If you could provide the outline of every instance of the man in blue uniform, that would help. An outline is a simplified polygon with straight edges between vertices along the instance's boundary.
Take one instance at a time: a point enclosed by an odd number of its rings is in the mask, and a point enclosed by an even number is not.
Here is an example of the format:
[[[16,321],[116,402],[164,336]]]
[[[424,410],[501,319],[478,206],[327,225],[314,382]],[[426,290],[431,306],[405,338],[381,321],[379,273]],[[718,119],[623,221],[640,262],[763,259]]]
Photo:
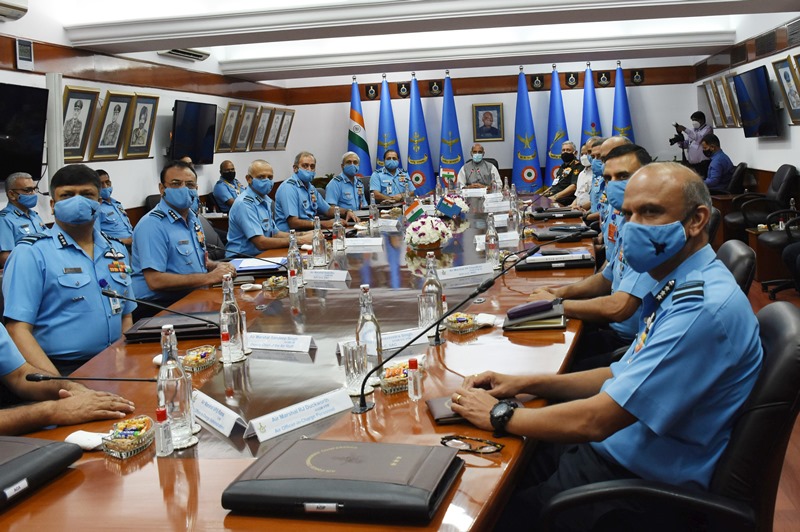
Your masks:
[[[317,216],[330,218],[321,222],[322,227],[331,228],[333,224],[334,209],[318,192],[311,182],[315,176],[316,160],[314,155],[309,152],[304,151],[297,154],[293,166],[293,175],[281,184],[275,196],[275,222],[279,230],[287,233],[290,229],[301,230],[313,230],[313,217]],[[339,211],[343,224],[347,219],[357,223],[358,218],[351,210]]]
[[[69,425],[104,419],[119,419],[135,411],[133,403],[114,394],[90,390],[82,385],[71,381],[54,381],[30,382],[25,379],[26,375],[34,373],[47,373],[27,362],[9,336],[5,328],[0,324],[0,383],[5,389],[21,399],[38,402],[10,408],[5,404],[0,405],[3,409],[0,418],[0,435],[13,435],[27,433],[49,425]]]
[[[384,165],[372,174],[370,181],[370,191],[375,193],[376,201],[397,202],[402,201],[404,192],[407,190],[412,194],[415,190],[415,186],[406,172],[399,168],[399,158],[398,153],[394,150],[387,150],[384,154]]]
[[[621,360],[606,368],[561,375],[512,376],[487,372],[467,378],[463,386],[453,394],[453,410],[481,428],[522,435],[546,442],[590,442],[563,446],[539,445],[528,469],[528,477],[518,486],[498,524],[498,530],[531,529],[543,504],[560,491],[594,482],[624,478],[641,478],[679,486],[707,489],[717,463],[728,442],[737,413],[749,395],[760,371],[762,352],[757,321],[745,295],[708,244],[708,224],[712,202],[701,177],[679,163],[653,163],[639,170],[626,188],[623,210],[628,218],[624,231],[624,254],[631,268],[650,274],[658,283],[645,298],[637,337]],[[515,410],[496,398],[514,396],[520,392],[562,401],[552,406]],[[609,504],[602,508],[587,508],[568,516],[570,528],[589,530],[596,517],[616,507]]]
[[[353,152],[346,152],[342,158],[342,173],[331,179],[326,187],[325,200],[332,205],[337,205],[344,210],[353,210],[366,209],[369,203],[365,197],[364,186],[357,174],[359,169],[360,160],[357,154]]]
[[[100,204],[100,215],[98,219],[101,230],[107,235],[120,241],[129,248],[132,244],[132,239],[133,229],[122,203],[112,198],[113,188],[109,174],[104,170],[98,168],[97,172],[100,178],[101,185],[100,194],[101,199]]]
[[[218,263],[208,260],[205,245],[205,235],[196,215],[191,209],[196,194],[197,184],[195,172],[183,161],[171,161],[161,171],[159,189],[162,198],[158,205],[140,220],[134,230],[132,257],[134,290],[140,299],[164,306],[170,305],[196,288],[221,282],[224,273],[235,275],[235,269],[230,263]],[[152,315],[158,310],[139,308],[136,314],[136,319]]]
[[[47,233],[47,228],[38,214],[34,209],[38,202],[38,189],[30,174],[19,172],[10,175],[6,178],[5,187],[8,202],[7,206],[0,211],[0,268],[2,268],[7,260],[9,255],[22,237],[37,233]]]
[[[707,175],[704,181],[707,187],[714,193],[726,193],[734,172],[734,165],[728,155],[722,151],[719,138],[714,133],[704,136],[700,144],[704,154],[710,161],[708,166]]]
[[[273,218],[272,200],[268,197],[273,185],[274,172],[272,167],[266,160],[254,160],[249,167],[246,178],[249,186],[236,200],[230,210],[227,248],[226,257],[235,257],[239,255],[256,255],[268,249],[289,247],[289,234],[278,230]],[[298,235],[298,244],[312,243],[312,232]]]
[[[619,245],[617,254],[609,256],[605,268],[600,272],[583,280],[566,286],[541,288],[531,295],[532,299],[549,299],[563,298],[564,313],[569,318],[577,318],[591,323],[585,327],[573,356],[572,369],[585,369],[586,358],[592,357],[591,365],[609,365],[611,353],[618,348],[630,345],[638,329],[638,324],[641,313],[641,301],[651,290],[655,282],[647,273],[641,273],[630,268]],[[604,172],[609,180],[607,184],[608,201],[617,210],[622,208],[625,188],[631,175],[651,161],[649,154],[642,147],[632,144],[626,144],[613,149],[607,154]],[[620,216],[620,223],[624,222],[624,217]]]
[[[126,297],[133,297],[127,252],[124,245],[99,232],[95,227],[95,219],[99,213],[100,181],[96,172],[84,165],[69,165],[56,172],[50,184],[55,223],[48,235],[32,235],[22,239],[7,263],[3,280],[3,292],[6,303],[4,312],[11,337],[31,364],[51,373],[68,374],[120,338],[123,331],[132,325],[131,313],[136,305],[128,301],[104,296],[101,292],[104,286]]]
[[[230,208],[235,200],[244,188],[236,178],[236,171],[233,161],[225,160],[220,165],[220,179],[215,183],[212,194],[221,212],[228,213]]]

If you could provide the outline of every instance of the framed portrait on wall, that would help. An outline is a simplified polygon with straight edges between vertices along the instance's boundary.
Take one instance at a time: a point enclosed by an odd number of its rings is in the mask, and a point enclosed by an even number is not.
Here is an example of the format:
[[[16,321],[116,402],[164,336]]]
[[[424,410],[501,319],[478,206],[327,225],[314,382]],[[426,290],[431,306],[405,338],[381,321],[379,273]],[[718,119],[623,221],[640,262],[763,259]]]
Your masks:
[[[265,106],[261,106],[257,114],[256,121],[256,128],[250,143],[249,151],[256,151],[263,150],[263,145],[267,135],[267,130],[273,109]]]
[[[64,157],[66,162],[74,162],[83,160],[93,122],[95,109],[99,98],[99,90],[70,86],[65,87],[63,103],[64,115],[63,131],[64,139]]]
[[[118,159],[129,123],[130,111],[135,94],[107,91],[103,104],[99,122],[95,132],[94,141],[92,145],[91,160],[111,160]]]
[[[710,108],[711,108],[714,127],[721,128],[726,127],[726,124],[720,110],[720,106],[713,83],[709,80],[706,80],[703,84]]]
[[[735,72],[730,72],[723,76],[725,93],[731,106],[732,111],[736,127],[741,127],[741,118],[737,95],[733,79],[736,74]]]
[[[786,109],[793,124],[800,124],[800,93],[798,92],[800,85],[800,79],[798,79],[798,72],[789,55],[785,59],[774,61],[773,66],[782,94]]]
[[[254,127],[258,107],[245,105],[242,114],[239,127],[236,131],[236,141],[233,148],[233,151],[246,151],[249,145],[251,136],[254,131]]]
[[[733,106],[726,90],[726,85],[725,80],[721,77],[713,79],[714,86],[719,99],[721,113],[728,127],[738,127],[738,121],[737,121],[733,111]]]
[[[234,136],[242,110],[243,105],[240,103],[228,103],[227,107],[217,141],[216,148],[216,152],[228,152],[232,151]]]
[[[272,116],[269,122],[264,147],[265,150],[275,150],[275,146],[283,117],[286,110],[277,108],[272,111]]]
[[[284,113],[283,119],[281,123],[275,146],[275,150],[285,150],[293,121],[295,111],[286,109]]]
[[[503,103],[490,103],[488,104],[473,104],[473,125],[474,141],[478,142],[493,141],[504,141]]]
[[[143,158],[149,156],[151,147],[158,105],[160,97],[137,93],[132,104],[132,112],[130,122],[130,126],[126,133],[124,145],[124,158]]]

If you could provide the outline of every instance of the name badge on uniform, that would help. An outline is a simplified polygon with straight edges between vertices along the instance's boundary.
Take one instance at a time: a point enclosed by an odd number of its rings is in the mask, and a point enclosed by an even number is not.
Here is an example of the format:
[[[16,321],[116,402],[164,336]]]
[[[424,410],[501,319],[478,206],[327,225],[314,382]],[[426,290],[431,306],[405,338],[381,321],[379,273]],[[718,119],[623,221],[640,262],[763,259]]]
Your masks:
[[[119,298],[113,297],[115,298],[109,298],[112,314],[113,315],[120,314],[122,311],[122,307],[121,302]]]
[[[83,273],[81,267],[68,267],[63,269],[63,273],[66,274],[74,274]]]
[[[25,224],[20,226],[20,230],[24,233],[26,234],[30,234],[31,232],[30,228],[28,224]]]
[[[609,224],[608,233],[608,238],[610,242],[616,243],[617,237],[617,228],[616,224],[612,222],[612,223]]]

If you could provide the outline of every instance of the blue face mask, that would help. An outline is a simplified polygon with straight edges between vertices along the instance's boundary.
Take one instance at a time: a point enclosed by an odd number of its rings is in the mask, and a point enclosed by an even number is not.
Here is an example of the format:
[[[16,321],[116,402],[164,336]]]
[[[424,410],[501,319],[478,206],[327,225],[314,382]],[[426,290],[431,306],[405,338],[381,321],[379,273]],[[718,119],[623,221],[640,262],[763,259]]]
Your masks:
[[[483,154],[479,153],[475,153],[473,154],[472,155],[472,161],[476,164],[478,164],[482,162],[483,158]]]
[[[636,271],[641,273],[650,272],[677,254],[686,245],[686,234],[682,222],[678,221],[669,224],[659,225],[644,225],[628,221],[622,228],[622,241],[624,257],[628,264]]]
[[[392,171],[396,170],[399,166],[399,161],[395,160],[386,160],[384,164],[386,169],[390,171]]]
[[[350,164],[343,167],[343,174],[350,178],[354,177],[357,173],[358,172],[358,168],[356,165]]]
[[[100,191],[100,197],[105,200],[106,200],[110,199],[113,191],[113,187],[108,187],[106,188],[101,188]]]
[[[300,168],[299,167],[296,174],[300,181],[306,185],[310,184],[312,180],[315,176],[315,172]]]
[[[99,212],[99,202],[80,195],[76,195],[66,199],[58,201],[54,205],[54,215],[57,220],[72,225],[81,225],[94,222]]]
[[[272,189],[274,184],[272,179],[252,179],[250,186],[257,194],[261,196],[265,196],[270,193]]]
[[[33,194],[31,195],[19,195],[17,201],[23,206],[28,209],[36,207],[38,203],[38,194]]]
[[[593,175],[598,177],[603,175],[604,167],[604,163],[598,158],[592,160],[592,167]]]
[[[193,201],[191,193],[189,189],[185,187],[179,188],[165,188],[164,195],[165,201],[172,207],[178,210],[184,210],[189,209],[192,205]]]
[[[624,198],[624,194],[628,181],[626,180],[618,181],[612,180],[607,183],[605,190],[609,204],[617,210],[621,210]]]

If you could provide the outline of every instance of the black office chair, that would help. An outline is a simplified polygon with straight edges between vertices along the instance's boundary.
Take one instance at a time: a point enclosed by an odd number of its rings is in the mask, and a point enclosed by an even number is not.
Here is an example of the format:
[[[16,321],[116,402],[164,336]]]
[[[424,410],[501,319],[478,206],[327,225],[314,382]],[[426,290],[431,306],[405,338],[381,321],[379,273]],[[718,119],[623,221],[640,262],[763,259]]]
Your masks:
[[[710,219],[708,224],[709,228],[709,242],[713,242],[716,234],[719,228],[720,224],[722,218],[721,213],[716,207],[712,207],[711,212]]]
[[[722,262],[732,274],[738,284],[745,294],[747,295],[754,277],[756,262],[756,255],[754,250],[742,242],[737,240],[729,240],[720,246],[716,254],[716,258]]]
[[[218,230],[203,216],[197,216],[203,229],[206,239],[208,255],[211,260],[217,261],[221,260],[225,257],[225,253],[224,249],[227,243],[227,235],[224,231]],[[214,249],[214,247],[220,248],[222,249]]]
[[[743,162],[738,164],[734,170],[732,177],[727,190],[727,194],[742,194],[744,191],[744,186],[745,178],[748,174],[748,167],[747,163]]]
[[[499,164],[497,160],[493,158],[489,158],[485,157],[484,158],[483,160],[493,165],[498,171],[499,173]]]
[[[630,530],[620,527],[620,522],[629,524],[633,521],[646,530],[679,530],[694,529],[686,524],[696,525],[697,530],[742,531],[772,531],[775,500],[786,450],[800,406],[800,309],[788,302],[776,302],[762,309],[758,314],[764,357],[759,377],[734,426],[729,444],[718,462],[708,491],[693,490],[639,479],[616,480],[592,484],[564,491],[551,499],[544,509],[540,523],[546,531],[559,513],[579,511],[582,505],[618,500],[636,501],[656,509],[644,516],[623,511],[613,512],[599,524],[602,530]],[[674,519],[681,523],[676,529]]]
[[[728,234],[741,241],[747,242],[746,229],[755,227],[766,222],[767,216],[772,212],[782,209],[788,208],[790,199],[797,196],[798,171],[793,165],[785,164],[778,168],[773,177],[768,190],[765,195],[752,193],[738,196],[732,201],[732,211],[723,218]]]
[[[146,197],[145,202],[145,206],[148,212],[157,206],[160,201],[162,197],[160,194],[153,194],[155,195],[150,195]]]
[[[786,247],[796,242],[800,242],[800,212],[792,209],[783,209],[770,214],[767,218],[766,224],[769,230],[757,236],[759,244],[774,249],[781,254]],[[794,279],[775,279],[771,280],[761,281],[762,291],[768,291],[770,300],[775,300],[778,292],[795,286]],[[773,226],[778,224],[781,219],[785,220],[788,219],[783,230],[773,229]]]

